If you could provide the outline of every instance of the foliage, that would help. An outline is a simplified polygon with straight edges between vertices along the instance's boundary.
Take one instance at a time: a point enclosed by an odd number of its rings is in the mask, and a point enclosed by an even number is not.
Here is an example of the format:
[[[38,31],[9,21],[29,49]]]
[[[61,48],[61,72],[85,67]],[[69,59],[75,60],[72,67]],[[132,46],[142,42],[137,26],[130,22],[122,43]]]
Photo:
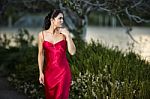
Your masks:
[[[150,64],[146,61],[141,59],[139,55],[135,54],[132,50],[127,53],[124,53],[117,48],[109,48],[106,46],[97,42],[92,41],[89,45],[80,39],[75,38],[74,41],[77,48],[76,54],[72,57],[67,51],[67,55],[72,73],[72,81],[70,94],[70,98],[73,99],[129,99],[149,99],[150,97],[149,92],[150,94]],[[6,50],[0,50],[0,53],[5,52],[10,52],[4,54],[8,56],[3,58],[11,57],[9,59],[9,63],[17,62],[14,64],[12,64],[13,68],[11,68],[8,78],[11,84],[15,86],[19,91],[23,92],[32,99],[36,98],[37,99],[44,99],[44,87],[38,83],[38,79],[39,73],[38,75],[37,52],[37,46],[33,46],[25,45],[27,47],[21,47],[11,48]],[[12,57],[14,53],[18,57]],[[7,60],[3,62],[8,62]]]

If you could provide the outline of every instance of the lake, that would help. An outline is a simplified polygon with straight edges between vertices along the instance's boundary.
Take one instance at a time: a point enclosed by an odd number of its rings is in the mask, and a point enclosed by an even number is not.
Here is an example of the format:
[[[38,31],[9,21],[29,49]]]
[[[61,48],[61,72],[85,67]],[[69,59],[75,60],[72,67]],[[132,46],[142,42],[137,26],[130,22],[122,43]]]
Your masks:
[[[87,31],[85,38],[85,41],[89,43],[90,43],[91,39],[94,39],[92,40],[97,41],[104,44],[105,45],[109,47],[117,47],[123,51],[123,52],[127,52],[130,47],[132,47],[134,52],[140,54],[142,58],[146,59],[146,60],[150,61],[150,28],[146,27],[133,27],[131,33],[131,34],[133,37],[138,43],[134,42],[126,32],[126,29],[121,27],[112,28],[110,27],[104,27],[92,26],[88,26]],[[0,33],[17,33],[18,31],[18,29],[16,28],[0,28]],[[29,32],[35,36],[37,38],[37,37],[38,33],[43,29],[39,28],[27,28]],[[37,39],[34,42],[35,44],[37,41]],[[14,45],[13,42],[12,45]]]

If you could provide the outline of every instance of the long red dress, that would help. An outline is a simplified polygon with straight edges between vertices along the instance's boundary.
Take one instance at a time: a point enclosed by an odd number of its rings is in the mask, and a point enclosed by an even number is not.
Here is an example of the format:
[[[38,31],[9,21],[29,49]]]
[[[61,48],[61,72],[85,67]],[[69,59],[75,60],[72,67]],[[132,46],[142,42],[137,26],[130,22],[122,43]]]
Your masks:
[[[45,41],[44,39],[43,45],[45,56],[44,77],[45,89],[45,93],[46,99],[67,99],[69,98],[69,94],[72,77],[71,76],[70,66],[67,59],[66,54],[67,43],[65,39],[62,40],[54,44],[48,41]]]

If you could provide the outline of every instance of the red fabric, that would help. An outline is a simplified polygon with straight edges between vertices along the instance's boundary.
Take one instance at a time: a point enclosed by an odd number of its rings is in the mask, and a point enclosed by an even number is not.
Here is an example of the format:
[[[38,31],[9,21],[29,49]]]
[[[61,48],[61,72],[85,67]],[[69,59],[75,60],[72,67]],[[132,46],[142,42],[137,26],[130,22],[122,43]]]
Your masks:
[[[69,94],[71,82],[72,77],[71,76],[70,66],[67,59],[66,55],[66,51],[67,45],[66,40],[62,40],[58,42],[54,44],[53,44],[48,41],[44,41],[43,44],[43,46],[45,54],[45,62],[46,62],[44,67],[44,77],[45,89],[45,93],[46,99],[67,99],[69,98]]]

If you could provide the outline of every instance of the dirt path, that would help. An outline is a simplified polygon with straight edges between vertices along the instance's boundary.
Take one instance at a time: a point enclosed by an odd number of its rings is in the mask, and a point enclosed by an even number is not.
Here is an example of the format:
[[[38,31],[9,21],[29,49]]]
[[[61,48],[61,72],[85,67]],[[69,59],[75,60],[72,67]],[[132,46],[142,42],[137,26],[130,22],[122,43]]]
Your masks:
[[[27,96],[26,96],[21,93],[19,93],[14,89],[10,86],[6,78],[7,77],[1,74],[0,75],[0,99],[28,99]]]

